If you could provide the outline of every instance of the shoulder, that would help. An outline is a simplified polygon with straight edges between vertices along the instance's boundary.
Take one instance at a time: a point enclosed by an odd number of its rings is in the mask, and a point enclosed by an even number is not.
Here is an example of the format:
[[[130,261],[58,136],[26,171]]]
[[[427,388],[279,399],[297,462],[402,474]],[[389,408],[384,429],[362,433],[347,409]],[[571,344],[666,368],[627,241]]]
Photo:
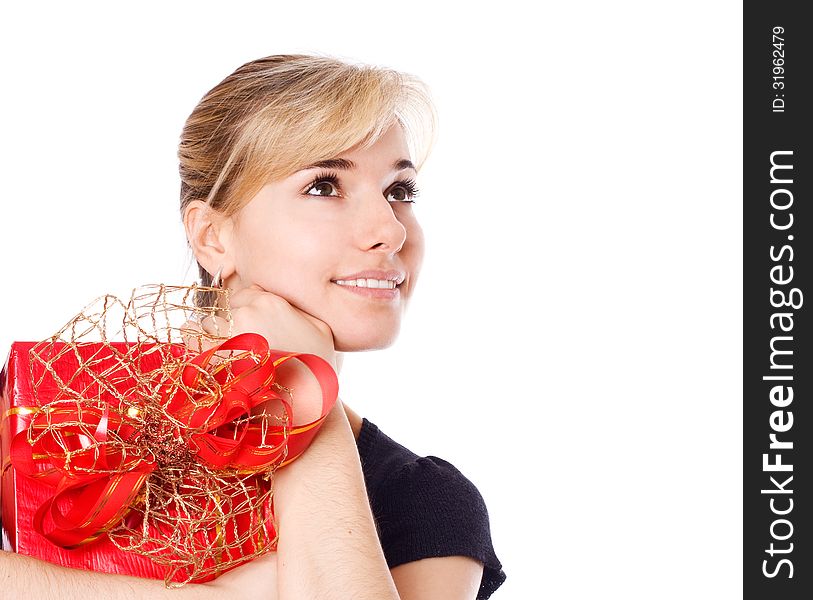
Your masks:
[[[368,491],[371,501],[379,500],[385,503],[397,502],[401,504],[411,502],[416,506],[435,507],[436,511],[444,512],[443,507],[459,507],[465,503],[475,510],[485,512],[485,504],[477,488],[461,471],[448,461],[436,456],[420,456],[388,436],[374,424],[365,418],[357,441],[357,445]]]
[[[365,418],[357,443],[372,507],[388,513],[403,513],[420,514],[424,520],[443,520],[447,522],[458,515],[470,524],[478,519],[488,521],[486,505],[477,487],[456,467],[450,462],[437,456],[420,456],[387,436],[374,424]]]
[[[461,509],[480,514],[487,513],[484,501],[477,488],[459,469],[449,462],[437,456],[414,457],[392,473],[387,480],[387,488],[391,495],[397,495],[400,502],[410,502],[417,508],[423,506],[439,514]]]
[[[409,463],[417,459],[418,455],[402,445],[396,442],[379,429],[374,423],[364,417],[357,441],[357,446],[368,492],[371,497],[377,494],[384,482],[395,472],[400,470]]]
[[[451,462],[437,456],[420,456],[388,437],[365,418],[359,441],[359,450],[368,486],[368,495],[384,552],[390,568],[420,559],[449,556],[465,556],[476,559],[485,565],[481,592],[496,589],[506,578],[492,544],[488,511],[484,499],[475,484]]]
[[[424,456],[407,462],[391,473],[383,483],[376,499],[376,507],[381,517],[390,527],[389,534],[395,537],[410,537],[425,556],[446,556],[451,548],[467,549],[467,554],[479,554],[475,558],[485,562],[491,545],[489,517],[485,502],[477,487],[459,470],[449,462],[436,456]]]

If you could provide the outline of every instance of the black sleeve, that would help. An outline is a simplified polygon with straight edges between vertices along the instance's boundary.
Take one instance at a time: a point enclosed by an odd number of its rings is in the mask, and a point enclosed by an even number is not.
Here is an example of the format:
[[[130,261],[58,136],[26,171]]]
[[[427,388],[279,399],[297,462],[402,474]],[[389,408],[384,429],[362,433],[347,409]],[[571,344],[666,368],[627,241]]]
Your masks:
[[[461,555],[473,558],[485,564],[477,600],[486,600],[505,581],[506,576],[493,548],[486,505],[478,489],[453,465],[435,456],[427,456],[411,461],[391,473],[381,487],[382,492],[373,511],[379,521],[382,543],[389,568],[425,558]]]

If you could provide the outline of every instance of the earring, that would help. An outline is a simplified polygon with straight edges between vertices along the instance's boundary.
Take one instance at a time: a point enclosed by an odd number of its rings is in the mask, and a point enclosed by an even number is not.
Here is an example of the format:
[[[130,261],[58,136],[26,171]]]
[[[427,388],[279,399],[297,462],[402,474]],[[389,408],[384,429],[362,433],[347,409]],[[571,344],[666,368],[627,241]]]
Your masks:
[[[223,267],[221,266],[218,270],[214,276],[212,280],[211,287],[218,288],[222,288],[221,274],[222,272]]]

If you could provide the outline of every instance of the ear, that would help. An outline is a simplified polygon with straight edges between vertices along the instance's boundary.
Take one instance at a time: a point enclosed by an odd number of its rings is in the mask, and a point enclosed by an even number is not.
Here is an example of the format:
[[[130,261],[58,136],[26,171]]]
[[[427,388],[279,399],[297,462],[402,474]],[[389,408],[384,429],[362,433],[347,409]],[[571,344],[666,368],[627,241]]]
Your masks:
[[[224,279],[233,271],[233,267],[229,250],[233,223],[231,219],[227,218],[201,200],[194,200],[184,209],[183,222],[187,239],[197,260],[212,276],[222,267],[222,278]]]

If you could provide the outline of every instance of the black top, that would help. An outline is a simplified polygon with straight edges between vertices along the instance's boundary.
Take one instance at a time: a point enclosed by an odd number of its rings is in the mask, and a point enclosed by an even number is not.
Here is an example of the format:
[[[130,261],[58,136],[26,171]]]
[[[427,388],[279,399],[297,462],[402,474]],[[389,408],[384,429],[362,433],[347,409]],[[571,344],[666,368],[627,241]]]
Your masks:
[[[487,509],[480,492],[460,471],[447,461],[434,456],[420,457],[387,436],[376,425],[364,418],[357,443],[368,495],[383,551],[389,568],[425,558],[461,555],[471,557],[483,563],[484,569],[477,600],[485,600],[505,582],[506,576],[493,548]]]

